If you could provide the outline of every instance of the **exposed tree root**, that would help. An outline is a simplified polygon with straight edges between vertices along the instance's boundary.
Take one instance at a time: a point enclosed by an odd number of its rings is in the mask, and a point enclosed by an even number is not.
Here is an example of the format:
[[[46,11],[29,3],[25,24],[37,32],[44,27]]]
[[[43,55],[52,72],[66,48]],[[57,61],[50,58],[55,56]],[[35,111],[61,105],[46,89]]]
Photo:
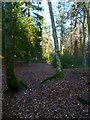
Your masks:
[[[11,81],[11,79],[8,81],[7,88],[4,89],[6,90],[3,90],[3,92],[8,93],[13,92],[17,92],[28,88],[26,84],[20,80],[18,79],[14,76],[12,79]]]
[[[63,70],[62,72],[58,72],[54,75],[46,78],[47,79],[42,80],[40,84],[42,85],[46,83],[48,81],[52,81],[50,80],[61,78],[59,79],[64,78],[64,75]]]

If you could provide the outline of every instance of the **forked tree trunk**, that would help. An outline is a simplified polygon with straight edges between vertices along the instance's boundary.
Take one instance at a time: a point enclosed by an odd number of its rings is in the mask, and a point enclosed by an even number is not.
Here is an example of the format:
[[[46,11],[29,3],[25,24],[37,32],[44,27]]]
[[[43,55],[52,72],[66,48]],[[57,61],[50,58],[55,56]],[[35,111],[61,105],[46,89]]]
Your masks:
[[[58,77],[63,77],[64,76],[63,73],[60,59],[59,54],[59,48],[58,39],[56,31],[55,23],[54,18],[52,7],[51,1],[49,0],[48,3],[49,10],[50,14],[51,22],[53,35],[54,41],[55,50],[56,60],[57,64],[56,73]]]
[[[15,75],[14,73],[14,69],[13,56],[13,50],[14,44],[13,46],[12,32],[13,26],[11,25],[13,25],[12,21],[13,23],[12,18],[12,2],[6,2],[5,4],[4,2],[5,11],[5,15],[3,19],[5,20],[4,23],[4,33],[5,37],[4,35],[5,43],[5,61],[6,73],[7,87],[11,90],[15,90],[15,91],[20,89],[24,86],[25,88],[25,85],[21,82],[23,81],[18,80]]]

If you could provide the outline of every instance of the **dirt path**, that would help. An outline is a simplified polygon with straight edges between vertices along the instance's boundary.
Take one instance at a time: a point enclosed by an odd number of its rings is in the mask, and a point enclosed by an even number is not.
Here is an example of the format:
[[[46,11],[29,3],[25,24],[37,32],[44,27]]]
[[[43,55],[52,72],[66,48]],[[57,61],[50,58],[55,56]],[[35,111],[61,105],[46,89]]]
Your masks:
[[[64,71],[65,75],[65,79],[61,80],[54,80],[50,82],[47,82],[42,88],[41,90],[40,85],[40,81],[48,76],[50,76],[54,74],[55,72],[55,70],[51,65],[42,63],[36,64],[32,63],[34,64],[20,64],[15,66],[15,72],[17,77],[25,81],[29,87],[30,88],[26,90],[21,92],[10,95],[7,95],[3,94],[3,120],[5,117],[22,118],[30,118],[30,119],[42,117],[40,118],[73,118],[73,117],[77,118],[88,117],[89,119],[88,110],[89,106],[88,105],[84,105],[77,100],[78,94],[82,92],[82,91],[86,91],[88,90],[88,86],[85,83],[85,79],[86,78],[82,77],[82,70],[78,69],[65,69]],[[3,81],[5,81],[5,76],[3,74]],[[3,84],[3,88],[5,83],[5,82]]]

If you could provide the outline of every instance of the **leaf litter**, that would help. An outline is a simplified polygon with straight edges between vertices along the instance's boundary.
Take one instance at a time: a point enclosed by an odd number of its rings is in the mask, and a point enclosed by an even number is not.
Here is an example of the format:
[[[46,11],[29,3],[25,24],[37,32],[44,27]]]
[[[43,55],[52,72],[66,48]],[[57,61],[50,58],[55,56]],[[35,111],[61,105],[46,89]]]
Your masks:
[[[83,75],[83,70],[78,68],[68,69],[64,69],[65,79],[64,79],[49,81],[44,85],[43,84],[42,90],[40,86],[40,81],[45,78],[47,77],[55,74],[55,70],[50,64],[42,63],[37,63],[39,64],[33,63],[28,63],[30,64],[20,65],[22,64],[15,65],[15,72],[16,76],[26,82],[29,88],[21,92],[16,93],[7,95],[3,93],[2,94],[2,102],[3,100],[2,114],[3,118],[24,118],[28,119],[39,118],[85,118],[83,117],[89,118],[89,106],[87,105],[82,104],[77,98],[80,93],[84,91],[88,91],[89,84],[88,86],[86,83],[86,79]],[[5,73],[3,69],[3,82],[2,80],[3,85],[2,88],[4,89],[6,86]]]

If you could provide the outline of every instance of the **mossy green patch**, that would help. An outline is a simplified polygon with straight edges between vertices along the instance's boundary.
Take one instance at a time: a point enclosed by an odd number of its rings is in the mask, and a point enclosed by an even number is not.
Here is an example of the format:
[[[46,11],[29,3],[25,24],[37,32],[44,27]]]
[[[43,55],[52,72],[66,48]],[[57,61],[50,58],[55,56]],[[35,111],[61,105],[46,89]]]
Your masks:
[[[48,82],[46,81],[52,81],[50,80],[61,78],[59,79],[64,78],[64,74],[62,70],[61,72],[56,72],[56,74],[52,76],[48,77],[45,79],[41,81],[41,85],[45,84],[46,83]]]
[[[11,78],[7,80],[7,86],[9,91],[17,91],[22,90],[28,88],[26,84],[22,81],[18,79],[17,79],[15,75],[13,75],[10,77]]]

